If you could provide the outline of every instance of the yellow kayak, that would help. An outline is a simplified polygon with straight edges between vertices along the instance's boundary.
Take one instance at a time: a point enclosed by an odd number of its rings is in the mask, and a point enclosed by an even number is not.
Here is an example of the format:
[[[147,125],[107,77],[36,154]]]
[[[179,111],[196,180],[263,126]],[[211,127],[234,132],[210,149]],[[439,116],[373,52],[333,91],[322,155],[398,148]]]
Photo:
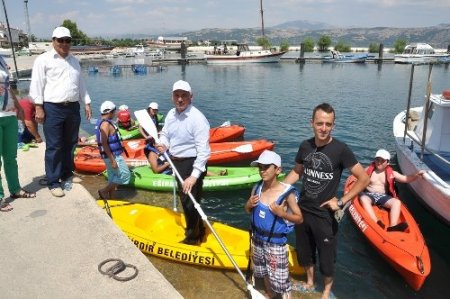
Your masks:
[[[130,203],[123,201],[108,200],[113,220],[116,224],[142,252],[183,263],[219,269],[234,269],[233,265],[214,236],[206,225],[206,241],[199,245],[188,245],[180,242],[184,237],[185,220],[183,214],[161,207]],[[249,248],[249,232],[216,222],[211,222],[212,226],[219,236],[240,269],[246,270],[248,264]],[[298,265],[295,249],[287,244],[289,248],[289,265],[291,274],[304,274],[304,269]],[[97,204],[104,209],[104,200],[98,200]]]

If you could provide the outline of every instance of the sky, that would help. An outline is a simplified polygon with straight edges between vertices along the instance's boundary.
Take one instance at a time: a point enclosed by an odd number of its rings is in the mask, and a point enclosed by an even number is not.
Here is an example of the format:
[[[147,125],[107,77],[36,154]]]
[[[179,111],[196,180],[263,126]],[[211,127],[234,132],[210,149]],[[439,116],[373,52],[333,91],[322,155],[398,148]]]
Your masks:
[[[39,38],[49,38],[53,29],[62,23],[64,19],[69,19],[77,24],[78,28],[90,37],[106,37],[119,34],[148,34],[152,36],[164,33],[178,33],[206,28],[257,28],[261,26],[260,9],[260,0],[28,0],[28,11],[30,26],[30,32]],[[449,23],[450,0],[263,0],[264,24],[266,28],[289,21],[304,20],[311,22],[321,22],[337,27],[424,27],[437,25],[443,23]],[[4,0],[11,28],[20,28],[27,33],[25,1],[20,0]],[[0,21],[6,23],[4,13],[0,13]]]

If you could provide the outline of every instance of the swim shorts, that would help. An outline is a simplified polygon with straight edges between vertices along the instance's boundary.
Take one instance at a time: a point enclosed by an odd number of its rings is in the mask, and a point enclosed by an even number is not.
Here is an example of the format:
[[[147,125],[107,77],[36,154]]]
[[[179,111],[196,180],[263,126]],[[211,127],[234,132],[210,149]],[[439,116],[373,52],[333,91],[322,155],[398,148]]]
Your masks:
[[[108,182],[121,185],[128,184],[130,180],[131,176],[131,174],[129,169],[124,159],[121,155],[117,155],[116,157],[115,155],[115,160],[118,166],[116,169],[112,168],[111,162],[109,158],[105,158],[104,160],[106,165],[108,177]]]
[[[390,195],[381,193],[369,192],[363,192],[360,194],[368,196],[371,199],[372,203],[378,206],[384,206],[388,200],[390,200],[392,197]]]

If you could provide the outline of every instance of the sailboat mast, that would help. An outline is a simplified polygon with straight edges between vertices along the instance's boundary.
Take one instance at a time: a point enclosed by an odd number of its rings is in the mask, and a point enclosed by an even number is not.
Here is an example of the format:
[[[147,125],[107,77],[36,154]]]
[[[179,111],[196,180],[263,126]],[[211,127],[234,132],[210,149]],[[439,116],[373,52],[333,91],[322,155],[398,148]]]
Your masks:
[[[264,24],[263,9],[263,5],[262,0],[260,0],[260,7],[261,19],[261,23],[262,37],[266,36],[265,35],[264,30]]]

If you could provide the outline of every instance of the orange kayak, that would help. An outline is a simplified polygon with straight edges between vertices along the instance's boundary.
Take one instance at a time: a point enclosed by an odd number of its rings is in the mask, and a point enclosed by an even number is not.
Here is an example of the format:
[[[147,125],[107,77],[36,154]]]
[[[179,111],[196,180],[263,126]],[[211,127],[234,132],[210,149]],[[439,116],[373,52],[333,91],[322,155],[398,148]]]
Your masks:
[[[236,142],[232,142],[210,143],[211,151],[211,155],[208,161],[208,165],[215,165],[227,163],[238,162],[253,160],[257,159],[261,153],[265,150],[272,150],[274,147],[274,143],[264,139],[257,140],[243,141]]]
[[[106,166],[99,152],[97,145],[89,145],[78,148],[74,157],[75,169],[78,171],[94,173],[100,173],[106,170]],[[145,143],[145,139],[133,139],[129,140],[124,140],[123,145],[129,155],[127,157],[124,152],[122,155],[126,161],[128,166],[135,166],[148,165],[148,162],[145,156],[144,151]]]
[[[275,144],[265,139],[257,140],[233,142],[211,143],[211,155],[208,161],[208,165],[214,165],[253,160],[257,159],[262,152],[267,149],[272,150]],[[99,152],[97,146],[83,146],[78,149],[74,157],[75,169],[78,171],[94,173],[100,173],[107,169]],[[136,166],[149,165],[144,153],[145,141],[144,139],[123,140],[123,144],[129,155],[128,158],[124,153],[122,154],[129,167]]]
[[[356,226],[364,235],[367,239],[382,256],[406,281],[415,291],[418,291],[422,286],[431,269],[431,265],[429,251],[421,232],[416,222],[404,204],[401,205],[401,210],[399,222],[405,222],[409,225],[406,230],[401,232],[397,231],[388,232],[382,228],[370,218],[361,204],[358,195],[352,201],[348,209],[352,219]],[[389,224],[389,214],[388,210],[373,206],[376,216],[385,224]],[[347,193],[352,187],[356,181],[355,176],[350,176],[345,183],[344,192]]]
[[[210,143],[232,141],[243,137],[246,128],[240,125],[235,125],[224,125],[217,127],[210,128]],[[119,128],[123,140],[133,139],[138,138],[142,138],[137,128],[131,132],[132,131],[127,131]],[[97,146],[97,144],[95,135],[91,135],[84,140],[79,142],[77,146],[93,145]],[[137,135],[134,133],[137,129]]]
[[[227,126],[223,126],[215,127],[210,129],[210,143],[223,142],[228,141],[232,141],[242,137],[243,136],[245,131],[245,127],[238,125],[229,125]]]

